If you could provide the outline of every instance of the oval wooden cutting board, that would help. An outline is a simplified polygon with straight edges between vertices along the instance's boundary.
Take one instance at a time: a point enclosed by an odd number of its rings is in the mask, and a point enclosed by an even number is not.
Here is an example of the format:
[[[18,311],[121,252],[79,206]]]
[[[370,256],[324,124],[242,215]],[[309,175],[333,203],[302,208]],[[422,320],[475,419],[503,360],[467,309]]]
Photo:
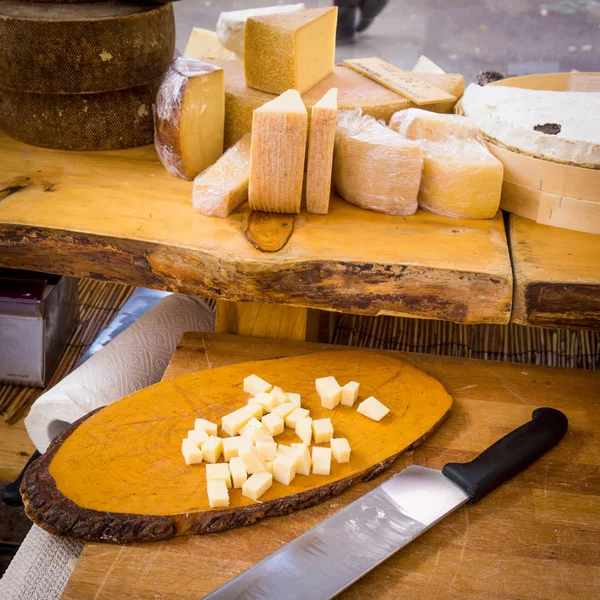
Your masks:
[[[448,415],[453,401],[438,381],[398,358],[375,352],[353,350],[318,353],[228,366],[170,379],[140,391],[77,421],[52,443],[48,451],[27,470],[21,488],[27,515],[48,532],[96,541],[126,542],[163,540],[178,535],[215,532],[252,523],[264,517],[280,515],[313,505],[348,488],[353,482],[369,480],[388,468],[401,453],[421,442]],[[243,392],[242,378],[254,373],[289,392],[301,393],[303,407],[310,409],[312,418],[331,417],[336,437],[347,437],[352,448],[350,463],[338,464],[333,458],[330,476],[296,476],[289,487],[276,482],[256,503],[242,496],[239,489],[231,490],[229,509],[211,509],[208,505],[204,464],[187,466],[181,454],[181,441],[198,416],[220,424],[220,417],[246,404],[249,395]],[[333,374],[342,385],[351,379],[361,382],[359,399],[353,408],[340,406],[332,411],[322,408],[314,387],[314,379]],[[373,394],[392,410],[380,423],[356,413],[356,404]],[[275,439],[284,445],[299,440],[290,428]]]

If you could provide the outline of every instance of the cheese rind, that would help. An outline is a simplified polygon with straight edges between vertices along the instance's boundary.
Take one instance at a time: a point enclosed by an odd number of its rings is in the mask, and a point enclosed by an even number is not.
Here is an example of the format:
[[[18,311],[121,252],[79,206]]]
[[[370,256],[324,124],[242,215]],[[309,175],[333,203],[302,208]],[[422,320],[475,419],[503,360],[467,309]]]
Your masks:
[[[302,440],[302,442],[308,446],[310,446],[312,439],[312,420],[309,416],[305,418],[300,420],[297,424],[295,430],[296,435]]]
[[[213,164],[199,174],[194,180],[192,195],[192,204],[194,209],[204,215],[225,218],[248,199],[248,188],[250,169],[250,158],[251,134],[247,134],[231,147]]]
[[[323,447],[313,446],[312,451],[312,473],[320,475],[329,475],[331,470],[331,449]]]
[[[307,128],[307,112],[298,92],[294,90],[288,90],[275,99],[255,110],[253,114],[249,190],[249,205],[252,210],[285,213],[300,213],[303,183]]]
[[[194,428],[199,429],[205,430],[209,435],[216,436],[218,428],[217,424],[201,418],[196,418]]]
[[[289,485],[296,475],[296,470],[297,458],[280,454],[275,458],[273,466],[273,479],[276,481],[285,485]]]
[[[206,477],[207,481],[216,480],[220,480],[226,482],[227,488],[231,488],[231,476],[230,472],[229,465],[225,463],[220,463],[216,464],[206,464]]]
[[[205,169],[216,162],[223,152],[225,99],[224,98],[224,75],[223,70],[205,62],[179,56],[173,62],[163,77],[156,99],[154,115],[155,119],[155,146],[159,159],[169,172],[185,179],[192,179]]]
[[[341,405],[346,406],[352,407],[356,401],[358,397],[359,390],[360,384],[354,381],[351,381],[342,386],[341,397]]]
[[[225,481],[221,480],[207,480],[207,492],[210,508],[224,508],[229,506],[229,495],[227,486]]]
[[[330,445],[332,453],[338,463],[348,463],[350,459],[351,449],[347,439],[345,438],[332,438],[330,441]]]
[[[219,40],[216,32],[200,28],[193,27],[184,52],[184,56],[196,59],[212,58],[229,59],[236,59],[235,53],[223,46]]]
[[[381,421],[391,410],[375,398],[376,397],[371,396],[359,404],[357,408],[357,412],[375,421]]]
[[[254,396],[263,393],[267,393],[272,390],[273,386],[255,374],[252,374],[243,379],[243,387],[244,391]]]
[[[334,431],[332,423],[330,418],[326,418],[322,419],[314,420],[312,422],[313,437],[316,444],[328,442],[333,436]]]
[[[396,215],[409,215],[414,213],[418,207],[417,198],[423,165],[423,160],[420,144],[406,139],[370,117],[361,115],[358,111],[343,111],[338,113],[334,154],[333,179],[336,189],[342,198],[365,209]]]
[[[229,462],[229,466],[233,487],[237,489],[241,488],[243,484],[247,479],[247,473],[242,459],[236,456],[232,458]]]
[[[244,61],[246,86],[267,92],[280,94],[289,89],[295,89],[304,94],[334,71],[335,40],[337,21],[337,6],[328,8],[317,8],[296,12],[253,17],[246,21],[244,48]]]
[[[254,474],[242,485],[242,493],[244,496],[256,501],[272,486],[273,478],[272,474],[266,471]]]
[[[202,463],[203,459],[203,453],[193,441],[187,438],[182,440],[182,453],[185,461],[187,465],[198,464]]]
[[[306,200],[308,213],[323,214],[328,214],[332,178],[333,158],[335,140],[337,113],[337,88],[332,88],[312,107],[311,114],[307,161],[306,190]]]

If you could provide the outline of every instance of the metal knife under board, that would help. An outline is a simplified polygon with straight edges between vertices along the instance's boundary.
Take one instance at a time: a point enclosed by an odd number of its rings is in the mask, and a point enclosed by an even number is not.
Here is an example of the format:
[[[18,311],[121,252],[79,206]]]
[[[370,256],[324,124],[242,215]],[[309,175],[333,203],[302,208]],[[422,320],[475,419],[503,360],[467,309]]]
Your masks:
[[[449,463],[441,471],[418,466],[410,466],[280,549],[207,596],[205,600],[325,600],[335,596],[456,509],[467,502],[476,502],[507,480],[525,468],[557,444],[567,432],[568,422],[563,412],[550,408],[540,408],[533,411],[532,420],[502,438],[469,463]]]

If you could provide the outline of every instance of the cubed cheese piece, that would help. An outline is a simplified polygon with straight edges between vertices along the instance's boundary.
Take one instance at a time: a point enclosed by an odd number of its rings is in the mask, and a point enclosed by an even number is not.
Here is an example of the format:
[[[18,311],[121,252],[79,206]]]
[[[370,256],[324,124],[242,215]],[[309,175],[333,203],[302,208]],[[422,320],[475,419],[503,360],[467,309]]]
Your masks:
[[[345,463],[349,462],[350,458],[351,449],[349,444],[346,438],[332,438],[330,441],[330,445],[332,453],[338,463]]]
[[[240,430],[253,416],[253,411],[247,407],[243,407],[223,417],[222,418],[222,428],[228,435],[233,436],[237,435]]]
[[[320,378],[315,381],[316,390],[321,399],[321,404],[323,408],[334,409],[340,404],[342,390],[334,376],[329,376],[327,377]]]
[[[258,453],[263,461],[270,461],[275,460],[277,453],[277,443],[274,441],[258,441],[256,444],[256,449]]]
[[[251,435],[251,432],[258,429],[264,429],[263,423],[253,416],[246,424],[239,429],[239,435]]]
[[[381,421],[391,410],[388,408],[375,398],[376,397],[371,396],[359,404],[357,408],[357,412],[375,421]]]
[[[291,402],[286,402],[277,406],[273,409],[272,413],[277,415],[284,419],[296,408],[296,405]]]
[[[300,444],[296,444],[294,448],[297,454],[296,473],[300,475],[310,475],[311,467],[312,463],[310,453],[306,444],[302,443]]]
[[[243,387],[244,391],[254,396],[261,393],[267,393],[271,391],[273,386],[261,378],[254,374],[246,377],[243,381]]]
[[[187,465],[198,464],[202,463],[203,459],[203,453],[192,440],[187,438],[182,440],[182,453],[184,458]]]
[[[303,11],[249,18],[246,23],[244,46],[244,60],[246,83],[248,87],[276,94],[280,94],[288,89],[297,89],[302,95],[334,71],[334,61],[337,18],[337,7],[310,9]]]
[[[273,479],[276,481],[285,485],[289,485],[296,475],[296,467],[297,457],[293,457],[282,455],[278,455],[274,462],[273,469]]]
[[[226,482],[227,488],[231,488],[231,476],[228,464],[224,463],[220,463],[216,464],[206,464],[206,477],[207,481],[214,480],[221,480]]]
[[[272,474],[267,471],[253,474],[242,486],[242,495],[256,501],[272,486],[273,477]]]
[[[248,199],[248,187],[250,168],[250,158],[251,136],[247,134],[229,149],[213,164],[196,176],[193,186],[192,195],[192,204],[194,209],[203,215],[224,218],[229,216],[233,211]]]
[[[266,413],[270,413],[275,405],[276,405],[276,401],[269,391],[268,393],[258,393],[255,397],[251,398],[249,402],[256,404],[261,406],[263,410],[263,414]]]
[[[169,172],[185,179],[192,179],[202,171],[217,161],[223,152],[225,99],[224,82],[224,72],[220,67],[190,58],[178,57],[173,61],[164,75],[154,104],[155,145],[158,157]]]
[[[316,444],[328,442],[333,436],[334,429],[330,418],[325,418],[312,421],[312,426],[314,441]]]
[[[188,431],[188,438],[199,448],[209,437],[208,433],[202,429],[195,429]]]
[[[273,413],[265,415],[262,419],[262,423],[270,434],[273,436],[276,436],[282,433],[284,429],[284,420],[278,415]]]
[[[309,410],[302,408],[296,408],[286,417],[285,421],[285,425],[290,428],[295,429],[299,421],[309,416]]]
[[[295,448],[285,445],[281,444],[278,444],[277,450],[277,454],[280,455],[284,455],[293,457],[296,456],[296,452]]]
[[[347,406],[352,407],[356,401],[358,397],[359,389],[359,382],[351,381],[342,386],[341,403],[343,406]]]
[[[249,205],[252,210],[283,213],[299,213],[301,204],[306,148],[307,126],[307,111],[299,93],[295,90],[289,90],[253,111],[249,191]]]
[[[267,472],[273,474],[274,460],[270,461],[266,461],[265,463]]]
[[[301,407],[301,395],[296,393],[292,393],[286,392],[286,394],[290,401],[291,402],[297,407]]]
[[[307,161],[306,190],[306,200],[308,213],[323,214],[328,214],[331,187],[333,158],[336,128],[337,106],[337,88],[332,88],[312,107],[311,114]]]
[[[260,404],[253,402],[254,398],[251,398],[247,405],[248,408],[253,411],[253,418],[258,419],[262,418],[264,411],[263,407]]]
[[[390,120],[389,127],[411,140],[427,140],[435,142],[451,141],[451,137],[474,140],[482,138],[478,128],[466,117],[458,115],[441,114],[417,108],[409,108],[395,113]]]
[[[247,479],[247,472],[242,459],[237,456],[231,459],[229,463],[229,467],[234,489],[235,488],[241,488],[243,484]]]
[[[302,442],[308,446],[310,446],[312,438],[312,420],[309,416],[305,418],[300,420],[297,424],[295,430],[296,435],[302,440]]]
[[[273,14],[287,12],[292,12],[300,10],[304,10],[305,6],[303,3],[288,5],[272,6],[233,11],[222,12],[217,22],[216,33],[221,44],[226,48],[233,52],[238,56],[242,57],[244,53],[245,25],[248,18]]]
[[[235,53],[223,47],[218,38],[217,33],[209,30],[194,27],[190,36],[184,52],[184,56],[196,59],[211,58],[234,59]]]
[[[207,480],[207,492],[210,508],[223,508],[229,506],[229,492],[225,481],[221,480]]]
[[[329,475],[331,468],[331,449],[323,447],[313,446],[312,451],[312,470],[313,474],[324,475]]]
[[[288,398],[281,388],[276,386],[272,389],[271,393],[276,402],[275,406],[290,402]]]
[[[273,436],[265,429],[256,429],[250,432],[250,436],[255,446],[260,442],[273,442],[274,440]]]
[[[242,445],[239,449],[238,454],[243,461],[245,467],[248,474],[252,474],[260,472],[266,469],[264,462],[260,456],[260,455],[254,446],[246,446]]]
[[[370,116],[362,116],[354,111],[340,111],[338,115],[334,153],[333,181],[339,195],[349,202],[366,209],[396,215],[411,215],[416,211],[418,204],[417,199],[423,166],[423,159],[420,143],[409,140],[386,127]]]
[[[197,418],[195,421],[195,429],[200,430],[204,430],[208,435],[217,436],[217,424],[201,418]]]
[[[210,463],[216,463],[219,459],[223,451],[223,447],[221,438],[214,436],[210,436],[202,445],[203,461]]]
[[[239,454],[239,449],[241,445],[253,445],[253,439],[249,436],[237,436],[229,438],[222,438],[223,452],[223,456],[225,461],[230,461],[233,457],[237,457]]]

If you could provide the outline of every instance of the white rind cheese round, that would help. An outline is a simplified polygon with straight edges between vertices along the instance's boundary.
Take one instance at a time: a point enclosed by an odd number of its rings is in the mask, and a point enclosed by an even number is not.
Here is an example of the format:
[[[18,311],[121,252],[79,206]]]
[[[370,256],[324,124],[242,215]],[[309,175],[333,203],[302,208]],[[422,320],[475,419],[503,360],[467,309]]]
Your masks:
[[[472,83],[467,89],[462,99],[462,108],[464,115],[469,117],[491,141],[497,142],[511,150],[548,160],[593,168],[600,168],[600,93],[563,91],[534,90],[500,86],[481,86]],[[534,128],[549,125],[546,130],[561,130],[556,133],[545,133]]]

